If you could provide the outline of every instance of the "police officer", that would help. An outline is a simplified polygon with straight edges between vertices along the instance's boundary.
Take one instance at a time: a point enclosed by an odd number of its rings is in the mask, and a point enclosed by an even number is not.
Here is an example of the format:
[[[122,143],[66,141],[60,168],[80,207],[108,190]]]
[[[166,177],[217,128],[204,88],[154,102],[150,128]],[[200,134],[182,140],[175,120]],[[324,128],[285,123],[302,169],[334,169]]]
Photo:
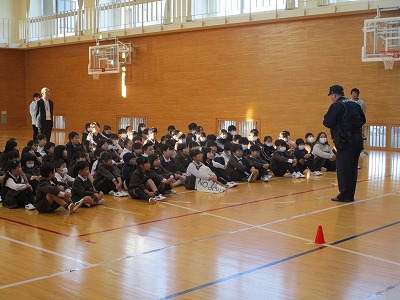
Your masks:
[[[337,171],[337,176],[340,194],[330,200],[334,201],[345,202],[350,202],[354,201],[354,196],[356,187],[358,171],[358,160],[363,147],[363,139],[361,129],[366,122],[366,118],[359,105],[352,100],[344,98],[344,90],[342,86],[338,85],[331,86],[328,94],[333,102],[330,107],[324,118],[323,125],[330,129],[333,141],[337,149],[336,161]]]

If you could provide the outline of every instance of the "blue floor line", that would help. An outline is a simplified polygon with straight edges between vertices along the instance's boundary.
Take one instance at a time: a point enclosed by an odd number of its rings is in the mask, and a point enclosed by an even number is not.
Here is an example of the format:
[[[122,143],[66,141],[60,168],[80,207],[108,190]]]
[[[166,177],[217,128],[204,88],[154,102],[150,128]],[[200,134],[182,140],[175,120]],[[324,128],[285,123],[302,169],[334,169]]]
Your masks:
[[[317,248],[300,253],[292,256],[275,261],[255,268],[222,278],[208,283],[191,288],[159,299],[160,300],[170,299],[192,292],[223,282],[254,272],[276,265],[299,257],[327,248],[327,246],[322,246]],[[330,245],[335,245],[366,235],[386,228],[400,224],[400,221],[398,221],[393,223],[382,226],[359,234],[354,235],[350,237],[339,240],[329,244]]]

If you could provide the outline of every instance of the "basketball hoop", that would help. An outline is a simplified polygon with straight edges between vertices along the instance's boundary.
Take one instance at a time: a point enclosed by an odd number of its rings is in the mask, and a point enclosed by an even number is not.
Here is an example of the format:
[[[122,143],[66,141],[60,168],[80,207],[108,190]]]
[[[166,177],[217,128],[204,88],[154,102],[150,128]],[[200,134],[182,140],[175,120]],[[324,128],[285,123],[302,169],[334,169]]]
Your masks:
[[[92,74],[94,80],[98,80],[99,78],[99,74]]]
[[[384,64],[384,68],[388,70],[393,68],[395,60],[395,59],[400,57],[400,51],[383,51],[379,53],[381,54],[382,60]]]

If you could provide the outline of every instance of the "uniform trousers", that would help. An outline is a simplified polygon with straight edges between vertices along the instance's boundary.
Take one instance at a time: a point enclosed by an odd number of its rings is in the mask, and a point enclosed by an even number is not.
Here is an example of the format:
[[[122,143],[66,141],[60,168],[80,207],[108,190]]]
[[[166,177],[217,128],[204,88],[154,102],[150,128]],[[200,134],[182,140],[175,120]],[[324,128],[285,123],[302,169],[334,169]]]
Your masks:
[[[336,197],[340,200],[346,200],[353,201],[355,192],[358,174],[358,160],[361,152],[363,148],[363,140],[361,134],[353,134],[347,144],[343,150],[338,150],[336,158],[337,176],[339,188],[339,195]]]

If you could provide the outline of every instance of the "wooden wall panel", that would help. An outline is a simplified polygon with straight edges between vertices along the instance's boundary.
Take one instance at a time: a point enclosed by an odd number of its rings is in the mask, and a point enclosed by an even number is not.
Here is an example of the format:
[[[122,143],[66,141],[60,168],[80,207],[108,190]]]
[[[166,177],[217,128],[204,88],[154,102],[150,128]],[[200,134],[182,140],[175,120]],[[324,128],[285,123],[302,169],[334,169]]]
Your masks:
[[[25,88],[26,82],[26,60],[25,58],[26,52],[20,50],[10,49],[0,49],[0,91],[2,92],[2,96],[0,100],[0,111],[7,111],[7,126],[11,126],[15,127],[20,126],[25,126],[25,111],[30,109],[26,107],[29,99],[32,99],[33,94],[28,96]],[[30,126],[32,123],[26,123]]]
[[[207,133],[216,133],[216,118],[261,118],[261,135],[270,134],[275,137],[284,129],[291,131],[293,139],[309,131],[316,133],[324,129],[321,121],[331,101],[327,95],[330,84],[342,84],[348,94],[351,88],[358,87],[361,91],[361,97],[367,104],[368,122],[399,123],[398,114],[400,110],[400,64],[395,65],[395,70],[384,70],[382,63],[361,63],[362,29],[364,19],[374,18],[373,14],[363,14],[291,21],[166,34],[123,39],[127,42],[131,42],[135,45],[134,63],[127,66],[127,100],[121,97],[121,74],[103,75],[97,81],[87,75],[88,47],[95,43],[60,46],[27,51],[27,69],[38,72],[27,72],[27,97],[44,86],[50,87],[55,104],[55,113],[66,116],[67,130],[81,131],[85,123],[96,120],[102,125],[109,124],[115,129],[117,115],[148,116],[148,126],[156,126],[162,134],[170,123],[187,133],[187,124],[193,121],[204,126]]]

